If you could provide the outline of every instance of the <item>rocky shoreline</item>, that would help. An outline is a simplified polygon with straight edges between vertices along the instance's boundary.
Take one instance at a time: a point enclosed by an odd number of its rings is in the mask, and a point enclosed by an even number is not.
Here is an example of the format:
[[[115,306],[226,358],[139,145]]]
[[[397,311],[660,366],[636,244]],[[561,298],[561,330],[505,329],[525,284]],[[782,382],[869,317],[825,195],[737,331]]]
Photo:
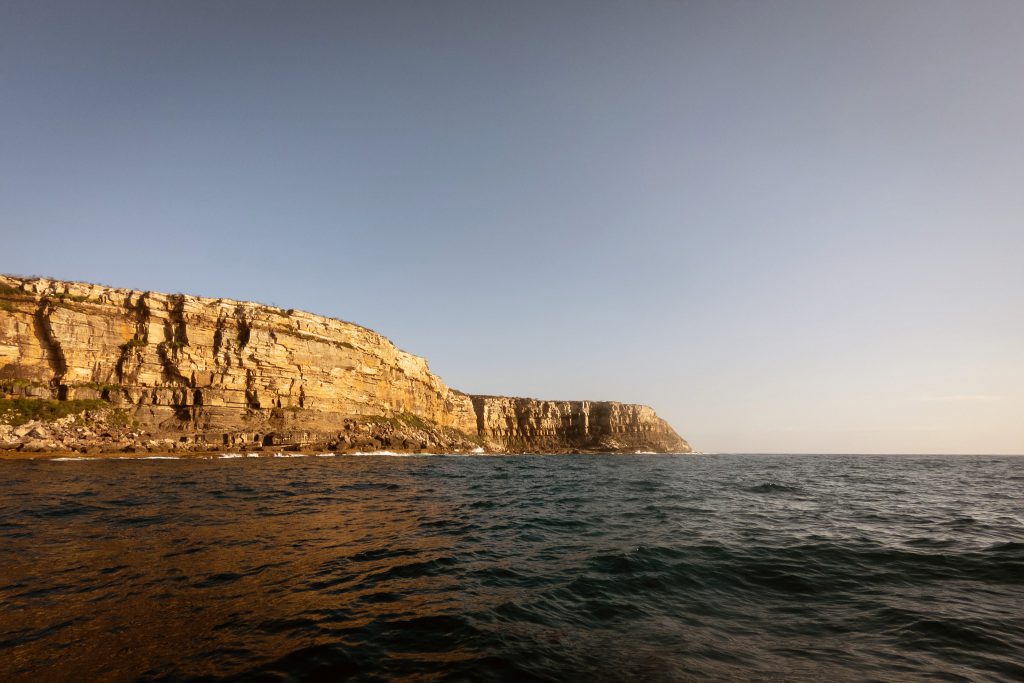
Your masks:
[[[418,426],[406,424],[399,419],[340,420],[340,433],[313,435],[282,432],[280,436],[272,433],[255,443],[223,438],[218,441],[203,434],[163,435],[148,431],[122,409],[100,408],[67,415],[53,420],[32,420],[16,425],[0,423],[0,457],[18,454],[140,455],[153,454],[206,455],[234,449],[257,453],[290,452],[328,452],[350,454],[386,450],[402,452],[479,452],[482,446],[459,433],[423,424]],[[0,421],[5,413],[0,409]]]
[[[0,459],[123,459],[155,457],[194,458],[226,457],[225,454],[235,454],[239,457],[285,457],[337,455],[506,455],[525,454],[531,451],[488,451],[476,441],[443,432],[396,428],[391,423],[369,423],[352,435],[340,435],[336,438],[302,443],[258,444],[217,445],[197,438],[160,438],[125,421],[122,414],[107,409],[78,415],[71,415],[51,421],[34,420],[15,426],[0,422]],[[542,454],[571,454],[636,453],[624,448],[548,450]]]

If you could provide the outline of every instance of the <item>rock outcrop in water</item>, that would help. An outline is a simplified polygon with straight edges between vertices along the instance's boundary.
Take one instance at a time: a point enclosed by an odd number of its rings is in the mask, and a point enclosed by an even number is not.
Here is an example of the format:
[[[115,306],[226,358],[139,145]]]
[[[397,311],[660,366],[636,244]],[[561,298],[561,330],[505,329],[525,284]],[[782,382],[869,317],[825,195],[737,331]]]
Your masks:
[[[59,402],[59,413],[84,413],[78,418],[62,417],[68,427],[91,435],[80,438],[51,424],[48,430],[57,434],[39,450],[135,449],[162,450],[201,450],[264,447],[344,450],[469,451],[477,449],[500,452],[630,451],[689,452],[689,445],[648,407],[610,402],[558,401],[467,395],[451,388],[429,370],[426,360],[402,351],[383,336],[357,325],[296,310],[284,310],[255,303],[133,290],[46,279],[0,276],[0,389],[7,397]],[[0,448],[25,448],[27,440],[8,427],[0,437]],[[22,410],[31,418],[38,406],[8,400],[8,420]],[[124,430],[109,427],[111,410]]]

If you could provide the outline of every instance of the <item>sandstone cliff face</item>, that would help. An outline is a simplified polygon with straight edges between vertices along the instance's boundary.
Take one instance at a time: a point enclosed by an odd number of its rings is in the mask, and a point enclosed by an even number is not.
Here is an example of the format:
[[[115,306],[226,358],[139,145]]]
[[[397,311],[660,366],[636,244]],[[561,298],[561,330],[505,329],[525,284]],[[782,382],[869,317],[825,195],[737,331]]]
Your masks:
[[[9,394],[59,400],[100,399],[131,410],[138,421],[156,431],[204,434],[203,440],[261,442],[272,432],[302,434],[296,440],[313,440],[354,422],[410,416],[495,449],[547,451],[583,447],[619,450],[612,443],[635,449],[685,451],[690,449],[650,408],[612,403],[556,402],[469,396],[452,389],[430,372],[426,360],[402,351],[385,337],[358,325],[293,310],[287,311],[254,303],[140,291],[45,279],[0,276],[0,384]]]
[[[472,400],[476,412],[478,433],[489,443],[504,451],[517,452],[532,452],[569,448],[608,451],[690,452],[690,446],[648,406],[610,402],[572,401],[553,401],[508,397],[474,396]]]

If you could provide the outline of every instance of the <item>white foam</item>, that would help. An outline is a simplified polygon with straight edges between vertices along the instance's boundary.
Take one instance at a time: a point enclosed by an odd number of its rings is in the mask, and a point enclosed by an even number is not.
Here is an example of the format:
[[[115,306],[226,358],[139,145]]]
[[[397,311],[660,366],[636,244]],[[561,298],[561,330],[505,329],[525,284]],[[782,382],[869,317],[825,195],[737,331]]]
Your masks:
[[[257,453],[249,453],[245,455],[247,456],[245,457],[252,458],[257,458],[261,456]]]
[[[316,455],[316,457],[335,457],[336,453],[319,453],[314,455]]]
[[[239,453],[223,453],[219,455],[219,459],[226,459],[239,458],[246,457]]]
[[[476,454],[482,454],[485,452],[483,448],[484,447],[477,447],[471,451],[471,453]]]
[[[291,453],[287,454],[283,453],[276,453],[272,457],[279,458],[290,458],[307,457],[307,454],[299,453]]]
[[[174,460],[181,459],[177,456],[146,456],[139,459],[152,460]]]
[[[366,452],[358,451],[351,454],[357,456],[366,456],[370,455],[396,457],[473,457],[474,455],[485,454],[484,452],[476,453],[476,451],[469,453],[433,453],[429,452],[413,453],[401,453],[390,451],[378,451]]]
[[[93,459],[97,459],[99,458],[79,457],[57,457],[55,458],[50,458],[50,460],[55,461],[76,461]]]

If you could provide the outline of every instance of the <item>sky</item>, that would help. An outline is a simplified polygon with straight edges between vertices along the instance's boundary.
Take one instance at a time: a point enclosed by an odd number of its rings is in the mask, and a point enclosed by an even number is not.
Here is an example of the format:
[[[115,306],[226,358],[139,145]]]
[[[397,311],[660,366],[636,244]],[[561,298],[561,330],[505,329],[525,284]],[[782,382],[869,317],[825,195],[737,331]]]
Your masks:
[[[106,2],[7,0],[0,4],[0,272],[273,303],[358,322],[425,358],[447,383],[466,392],[646,403],[703,452],[1024,453],[1024,4],[1018,0],[793,2],[632,0],[363,2]]]

